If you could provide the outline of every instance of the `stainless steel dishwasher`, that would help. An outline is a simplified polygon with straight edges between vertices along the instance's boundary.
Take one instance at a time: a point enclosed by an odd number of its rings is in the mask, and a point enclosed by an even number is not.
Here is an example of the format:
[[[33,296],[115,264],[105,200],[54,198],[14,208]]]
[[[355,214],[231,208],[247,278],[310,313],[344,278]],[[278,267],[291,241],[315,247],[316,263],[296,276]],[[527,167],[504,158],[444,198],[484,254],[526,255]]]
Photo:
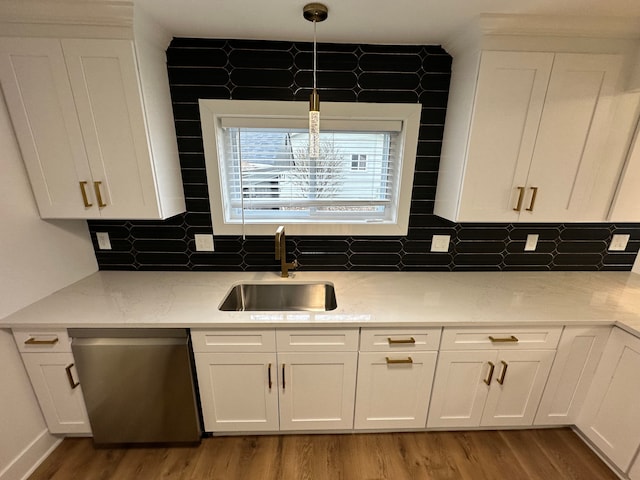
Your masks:
[[[151,443],[198,442],[201,436],[200,421],[195,393],[189,334],[187,329],[70,329],[69,333],[72,338],[72,350],[88,413],[95,444],[128,443]]]

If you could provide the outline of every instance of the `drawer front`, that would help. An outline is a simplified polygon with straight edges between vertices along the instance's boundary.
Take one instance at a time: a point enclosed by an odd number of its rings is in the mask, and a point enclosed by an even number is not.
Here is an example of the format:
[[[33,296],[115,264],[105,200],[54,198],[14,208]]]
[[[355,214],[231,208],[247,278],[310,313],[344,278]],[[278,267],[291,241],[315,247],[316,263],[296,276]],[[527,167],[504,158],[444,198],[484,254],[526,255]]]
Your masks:
[[[375,329],[363,328],[361,332],[360,351],[379,351],[383,352],[396,351],[419,351],[438,350],[441,336],[441,328],[425,328],[417,329],[413,328],[389,329]]]
[[[192,329],[191,332],[192,343],[194,352],[276,352],[275,329],[255,330],[230,330],[226,329],[214,330],[204,330]]]
[[[471,350],[494,349],[556,349],[563,327],[525,327],[507,328],[499,327],[497,328],[444,328],[442,333],[441,350]]]
[[[321,351],[325,352],[338,351],[357,351],[359,340],[359,329],[294,329],[276,330],[278,352],[297,351]]]
[[[19,352],[71,352],[70,339],[66,329],[45,329],[13,329],[13,333]]]

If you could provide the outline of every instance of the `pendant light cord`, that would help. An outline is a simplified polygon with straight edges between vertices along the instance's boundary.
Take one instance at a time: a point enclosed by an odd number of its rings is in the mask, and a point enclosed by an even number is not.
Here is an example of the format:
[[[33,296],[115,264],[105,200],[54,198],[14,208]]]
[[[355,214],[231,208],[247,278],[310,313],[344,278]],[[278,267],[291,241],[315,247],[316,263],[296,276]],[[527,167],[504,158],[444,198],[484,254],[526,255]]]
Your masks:
[[[314,29],[313,51],[313,88],[315,91],[316,87],[316,74],[317,66],[316,59],[317,55],[316,36],[316,26],[317,22],[315,20],[313,21]]]

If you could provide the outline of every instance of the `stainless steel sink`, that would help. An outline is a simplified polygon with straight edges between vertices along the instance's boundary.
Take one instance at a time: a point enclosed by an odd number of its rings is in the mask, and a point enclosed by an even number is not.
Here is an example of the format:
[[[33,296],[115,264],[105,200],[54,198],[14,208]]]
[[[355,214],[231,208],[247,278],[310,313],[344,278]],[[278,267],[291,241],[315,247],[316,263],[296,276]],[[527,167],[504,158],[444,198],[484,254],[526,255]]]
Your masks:
[[[334,287],[331,283],[279,283],[275,284],[265,283],[246,283],[235,285],[226,296],[218,310],[225,311],[327,311],[334,310],[337,306]]]

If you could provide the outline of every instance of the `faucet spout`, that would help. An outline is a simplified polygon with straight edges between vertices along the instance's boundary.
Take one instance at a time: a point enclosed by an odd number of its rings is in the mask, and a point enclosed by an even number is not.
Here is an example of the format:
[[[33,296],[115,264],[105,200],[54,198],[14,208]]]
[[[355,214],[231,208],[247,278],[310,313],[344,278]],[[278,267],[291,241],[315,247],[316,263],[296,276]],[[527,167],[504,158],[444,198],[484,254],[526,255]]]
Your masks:
[[[281,261],[281,277],[285,278],[289,277],[289,270],[297,269],[298,263],[294,258],[293,262],[287,263],[286,260],[286,238],[284,226],[279,226],[275,233],[275,259]]]

